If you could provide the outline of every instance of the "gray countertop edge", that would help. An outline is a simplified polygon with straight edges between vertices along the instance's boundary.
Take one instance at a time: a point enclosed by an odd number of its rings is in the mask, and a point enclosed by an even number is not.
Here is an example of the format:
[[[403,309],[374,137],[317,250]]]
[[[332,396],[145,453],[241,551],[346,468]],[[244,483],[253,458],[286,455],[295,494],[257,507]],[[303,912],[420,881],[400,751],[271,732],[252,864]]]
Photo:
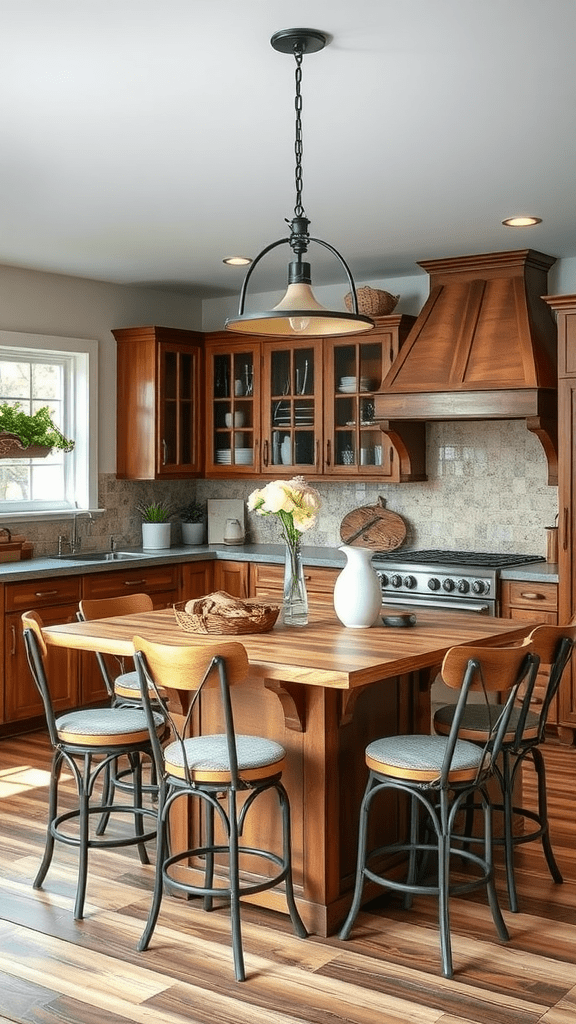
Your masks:
[[[180,546],[156,552],[133,549],[140,557],[113,563],[63,559],[42,556],[25,561],[0,564],[0,582],[15,582],[35,578],[64,575],[82,575],[105,572],[124,571],[141,567],[153,567],[168,564],[219,559],[237,561],[283,563],[285,555],[284,544],[261,544]],[[529,582],[558,582],[558,566],[543,561],[500,570],[502,580],[521,580]],[[336,547],[323,547],[303,546],[303,560],[306,565],[331,568],[343,568],[346,556]],[[376,567],[385,567],[386,563],[378,563],[377,552],[372,560]]]

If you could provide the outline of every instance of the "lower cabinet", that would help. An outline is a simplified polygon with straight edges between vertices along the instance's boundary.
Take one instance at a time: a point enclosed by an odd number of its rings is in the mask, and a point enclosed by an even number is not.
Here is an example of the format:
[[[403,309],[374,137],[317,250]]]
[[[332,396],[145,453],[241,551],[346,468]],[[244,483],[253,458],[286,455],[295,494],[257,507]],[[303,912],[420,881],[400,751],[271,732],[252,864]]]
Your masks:
[[[533,623],[541,623],[554,625],[558,623],[558,585],[554,583],[535,583],[523,581],[506,580],[501,583],[501,616]],[[548,676],[543,672],[537,679],[534,689],[532,702],[536,711],[542,701]],[[560,724],[559,699],[558,694],[551,706],[548,717],[548,725],[558,729]]]
[[[273,564],[251,563],[250,568],[250,596],[269,599],[279,602],[283,602],[284,564]],[[333,607],[334,584],[341,569],[336,569],[304,566],[304,571],[306,586],[309,600],[317,604],[323,604]]]
[[[229,560],[217,560],[214,564],[214,575],[213,582],[215,591],[223,591],[237,598],[243,599],[249,597],[249,563]]]
[[[46,578],[5,584],[4,651],[4,710],[2,722],[9,723],[44,717],[43,706],[28,666],[23,638],[21,615],[25,610],[37,610],[46,625],[75,621],[80,595],[80,576]],[[51,647],[48,654],[48,670],[53,703],[57,712],[80,704],[79,658],[77,652]]]
[[[211,561],[201,562],[203,561],[184,563],[181,567],[180,600],[185,601],[201,597],[212,592],[214,588],[213,581],[213,569],[214,563]]]

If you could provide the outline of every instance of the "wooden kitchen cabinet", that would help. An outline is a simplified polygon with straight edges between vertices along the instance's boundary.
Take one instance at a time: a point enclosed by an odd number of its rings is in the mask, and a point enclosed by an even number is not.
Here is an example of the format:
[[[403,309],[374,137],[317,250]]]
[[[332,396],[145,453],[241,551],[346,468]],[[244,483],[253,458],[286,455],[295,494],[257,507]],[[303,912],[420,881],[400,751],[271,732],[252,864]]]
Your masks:
[[[363,477],[398,482],[402,479],[425,479],[425,443],[424,426],[420,423],[421,443],[421,462],[412,455],[412,463],[409,467],[403,452],[393,444],[374,418],[374,397],[398,353],[416,318],[404,315],[392,315],[375,319],[376,326],[368,335],[325,340],[325,368],[324,473],[332,476],[349,478],[351,474]],[[419,446],[413,445],[415,452]]]
[[[206,363],[206,390],[207,396],[205,450],[205,476],[210,477],[223,477],[252,475],[260,471],[261,446],[260,441],[261,365],[260,342],[249,338],[237,343],[226,331],[206,335],[205,357]]]
[[[229,560],[222,560],[218,559],[214,564],[214,591],[224,591],[232,596],[243,599],[249,597],[249,563]]]
[[[400,437],[397,446],[383,433],[374,418],[374,396],[408,333],[416,317],[400,315],[376,318],[376,328],[369,333],[339,339],[249,339],[236,343],[223,332],[206,335],[207,387],[208,396],[206,454],[206,476],[236,477],[273,471],[275,478],[303,473],[308,479],[336,477],[344,479],[370,478],[392,482],[425,479],[425,425],[412,423],[403,429],[412,432],[410,457]]]
[[[500,615],[506,618],[554,625],[558,624],[558,585],[554,582],[547,583],[506,580],[501,582],[501,602]],[[532,702],[536,711],[543,699],[548,679],[547,672],[538,675],[534,688]],[[550,726],[558,727],[560,718],[559,703],[559,696],[557,695],[551,705],[547,721]]]
[[[82,599],[102,599],[123,596],[132,593],[147,593],[151,598],[155,609],[169,607],[179,599],[179,567],[175,565],[144,568],[89,574],[81,578]],[[80,690],[80,701],[82,705],[104,702],[109,698],[94,654],[85,651],[81,655],[80,668],[81,685]],[[111,677],[115,677],[123,671],[130,671],[133,666],[124,666],[116,657],[105,655]]]
[[[213,583],[213,574],[214,562],[210,561],[198,561],[183,564],[181,567],[181,575],[179,600],[184,601],[191,599],[199,598],[210,593],[215,589]]]
[[[31,609],[38,610],[45,625],[75,621],[80,597],[80,576],[60,576],[5,584],[4,651],[4,708],[3,723],[11,723],[44,717],[44,708],[29,669],[24,645],[21,616],[23,612]],[[48,654],[47,668],[53,705],[57,712],[77,706],[80,702],[79,653],[63,648],[51,648]]]
[[[558,598],[558,621],[566,624],[576,613],[576,365],[576,294],[560,296],[549,296],[544,299],[556,313],[558,336],[558,504],[559,511],[558,554],[559,591]],[[576,735],[576,669],[573,659],[565,671],[559,694],[559,735],[562,742],[573,743]]]
[[[250,563],[250,596],[281,603],[283,599],[284,569],[283,564]],[[333,607],[334,584],[341,570],[328,568],[304,566],[304,574],[309,601]]]
[[[263,370],[261,412],[262,440],[262,468],[273,467],[275,477],[298,475],[315,476],[323,472],[323,386],[324,380],[323,343],[319,338],[288,342],[284,341],[270,341],[262,344]]]
[[[202,335],[197,332],[152,326],[139,328],[117,329],[112,332],[117,342],[117,477],[124,479],[173,479],[199,476],[203,470],[202,405],[202,366],[203,350]]]

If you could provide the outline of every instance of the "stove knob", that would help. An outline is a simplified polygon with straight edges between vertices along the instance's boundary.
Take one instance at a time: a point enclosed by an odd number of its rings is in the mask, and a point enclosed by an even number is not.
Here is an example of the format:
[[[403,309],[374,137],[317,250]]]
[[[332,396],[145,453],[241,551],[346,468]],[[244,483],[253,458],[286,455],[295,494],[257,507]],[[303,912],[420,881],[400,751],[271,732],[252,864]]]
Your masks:
[[[473,593],[481,595],[487,592],[489,588],[489,583],[488,585],[482,580],[474,580],[472,583],[472,589]]]
[[[417,582],[415,577],[411,575],[407,575],[404,579],[404,586],[409,589],[416,587]]]
[[[454,588],[454,581],[450,578],[445,578],[442,583],[442,588],[447,592],[451,592]]]
[[[389,579],[385,572],[381,572],[380,571],[376,574],[379,576],[381,586],[385,587],[389,584]]]
[[[458,592],[464,594],[468,592],[469,588],[469,582],[465,579],[459,579],[456,584]]]
[[[402,586],[402,578],[399,574],[395,574],[391,577],[391,581],[392,586],[397,588]]]
[[[440,587],[440,582],[436,577],[431,577],[428,581],[428,588],[433,591],[437,591]]]

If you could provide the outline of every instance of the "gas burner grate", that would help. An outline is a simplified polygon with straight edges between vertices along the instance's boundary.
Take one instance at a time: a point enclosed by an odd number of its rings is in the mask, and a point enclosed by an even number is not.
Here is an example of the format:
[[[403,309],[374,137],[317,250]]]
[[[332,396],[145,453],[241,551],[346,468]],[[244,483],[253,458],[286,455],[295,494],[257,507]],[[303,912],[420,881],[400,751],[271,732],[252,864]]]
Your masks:
[[[417,564],[440,565],[481,566],[489,568],[499,568],[543,561],[545,556],[513,554],[460,551],[433,549],[396,549],[392,551],[375,552],[374,557],[376,561],[384,560],[388,561]]]

